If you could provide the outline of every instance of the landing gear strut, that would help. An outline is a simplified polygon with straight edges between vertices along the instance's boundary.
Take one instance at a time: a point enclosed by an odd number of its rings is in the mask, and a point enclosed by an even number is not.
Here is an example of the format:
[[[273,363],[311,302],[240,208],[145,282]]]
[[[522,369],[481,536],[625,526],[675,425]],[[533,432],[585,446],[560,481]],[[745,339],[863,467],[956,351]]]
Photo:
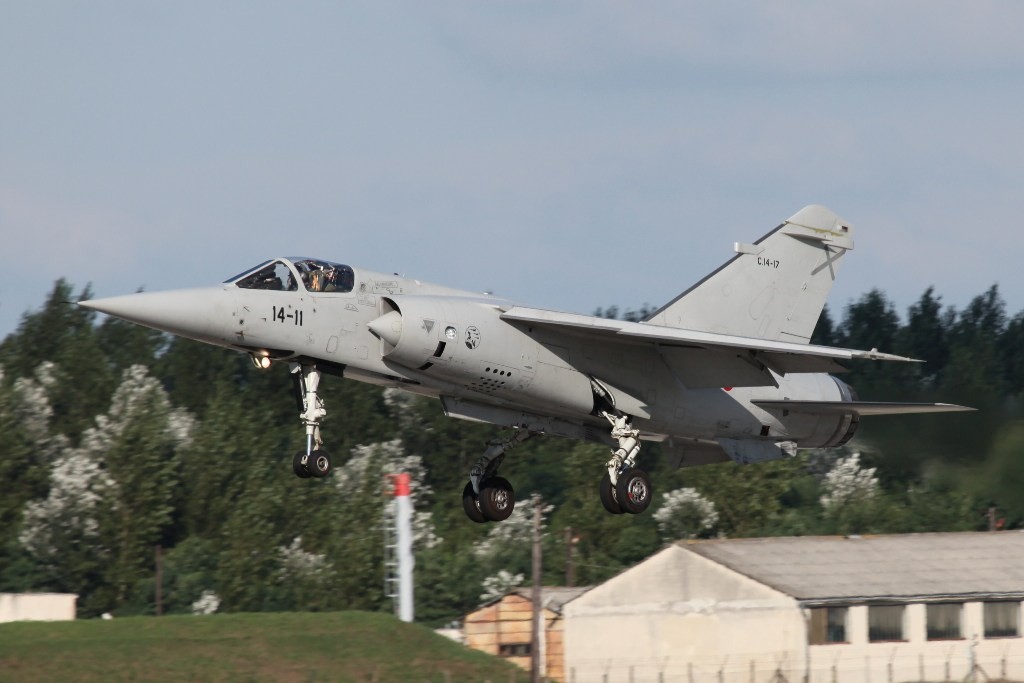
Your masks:
[[[605,411],[603,415],[612,425],[611,436],[618,441],[618,446],[605,466],[607,470],[601,480],[599,490],[601,502],[607,511],[613,514],[629,513],[634,514],[640,513],[647,509],[651,501],[652,491],[649,477],[644,471],[635,467],[636,458],[640,450],[639,430],[634,429],[627,414],[617,416]]]
[[[630,416],[602,410],[601,414],[611,423],[611,437],[617,441],[618,447],[613,451],[600,484],[599,490],[601,502],[607,511],[614,514],[637,514],[646,510],[652,501],[652,489],[649,476],[635,465],[640,449],[639,431],[633,427]],[[514,431],[508,438],[491,440],[487,448],[472,468],[462,494],[464,511],[471,520],[478,523],[502,521],[510,517],[515,505],[515,494],[511,483],[496,474],[506,452],[532,436],[528,429],[522,428]]]
[[[300,418],[305,426],[306,436],[306,449],[295,454],[293,458],[293,471],[300,478],[316,477],[320,478],[328,476],[331,471],[330,457],[325,451],[321,450],[323,443],[320,435],[319,422],[326,414],[324,403],[317,393],[321,374],[315,365],[302,365],[296,364],[291,368],[298,406],[300,410]]]
[[[488,447],[471,469],[469,479],[463,491],[463,506],[468,517],[474,522],[503,521],[511,515],[515,505],[515,494],[512,485],[505,479],[497,475],[497,470],[504,458],[504,453],[529,438],[531,434],[527,429],[518,429],[506,439],[496,439],[488,442]]]

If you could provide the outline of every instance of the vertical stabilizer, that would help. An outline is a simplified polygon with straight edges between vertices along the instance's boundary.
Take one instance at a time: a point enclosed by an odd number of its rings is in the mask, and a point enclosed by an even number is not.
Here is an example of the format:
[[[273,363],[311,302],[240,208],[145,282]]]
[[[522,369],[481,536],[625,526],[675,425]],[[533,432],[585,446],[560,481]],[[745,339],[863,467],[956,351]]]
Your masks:
[[[808,342],[822,310],[845,253],[853,248],[852,227],[824,206],[812,205],[802,209],[774,230],[752,244],[735,243],[736,255],[722,266],[650,316],[645,322],[672,327],[791,342]]]

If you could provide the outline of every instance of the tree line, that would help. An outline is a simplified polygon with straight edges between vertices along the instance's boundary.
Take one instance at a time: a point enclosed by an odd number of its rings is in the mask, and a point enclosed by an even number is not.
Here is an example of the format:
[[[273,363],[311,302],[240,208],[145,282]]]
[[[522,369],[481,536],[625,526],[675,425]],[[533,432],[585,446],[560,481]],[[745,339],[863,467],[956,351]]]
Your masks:
[[[498,429],[445,418],[437,402],[349,381],[328,379],[321,388],[330,412],[322,427],[337,469],[327,480],[300,480],[291,473],[291,455],[304,444],[286,365],[256,370],[245,355],[178,339],[66,304],[91,295],[60,279],[40,309],[27,313],[0,349],[0,591],[46,590],[78,593],[80,615],[155,613],[156,547],[161,548],[163,612],[392,609],[385,590],[384,511],[389,498],[387,474],[405,470],[414,476],[417,618],[431,624],[447,623],[529,576],[529,526],[536,493],[544,513],[545,584],[595,584],[651,554],[668,541],[689,537],[905,532],[1020,527],[1024,522],[1024,432],[1021,397],[1024,386],[1024,311],[1011,317],[995,285],[958,311],[929,289],[901,316],[883,292],[870,290],[835,317],[826,309],[814,334],[814,343],[891,352],[920,359],[926,363],[856,363],[845,378],[866,399],[958,402],[980,408],[976,414],[866,418],[851,445],[831,451],[806,451],[784,461],[748,466],[729,464],[672,470],[653,443],[646,445],[639,459],[657,487],[655,501],[646,515],[607,515],[596,494],[607,448],[552,438],[532,439],[510,453],[501,472],[514,483],[521,503],[504,525],[476,525],[464,518],[460,494],[471,466]],[[623,317],[641,318],[646,309],[621,313]],[[617,318],[614,306],[597,313]]]

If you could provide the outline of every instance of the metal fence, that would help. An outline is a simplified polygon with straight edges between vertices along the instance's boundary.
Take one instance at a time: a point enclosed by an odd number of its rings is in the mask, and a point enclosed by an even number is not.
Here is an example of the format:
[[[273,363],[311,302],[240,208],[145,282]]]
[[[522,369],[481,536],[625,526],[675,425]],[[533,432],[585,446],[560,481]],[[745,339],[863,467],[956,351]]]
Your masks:
[[[717,662],[696,662],[666,657],[662,661],[642,660],[593,660],[573,663],[566,670],[566,683],[907,683],[914,682],[943,683],[982,683],[990,681],[1024,681],[1024,653],[1011,652],[1009,645],[1001,654],[977,655],[965,642],[952,642],[944,655],[901,654],[898,647],[866,656],[838,651],[831,653],[816,653],[809,658],[809,667],[806,662],[727,659]]]

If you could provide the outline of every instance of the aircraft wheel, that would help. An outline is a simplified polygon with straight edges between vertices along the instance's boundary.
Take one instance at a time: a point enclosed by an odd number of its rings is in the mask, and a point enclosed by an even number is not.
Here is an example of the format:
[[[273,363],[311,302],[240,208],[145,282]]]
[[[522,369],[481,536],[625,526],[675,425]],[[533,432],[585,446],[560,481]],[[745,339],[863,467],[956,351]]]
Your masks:
[[[315,450],[310,455],[305,468],[310,472],[311,476],[321,478],[328,476],[331,471],[331,464],[329,455],[325,451],[319,450]]]
[[[616,490],[616,497],[624,511],[633,514],[637,514],[645,511],[651,502],[652,492],[649,477],[644,471],[635,468],[619,474]]]
[[[480,507],[479,498],[474,490],[471,482],[467,482],[466,486],[463,491],[462,499],[464,510],[469,519],[477,523],[486,523],[487,521]]]
[[[607,511],[612,514],[622,514],[623,510],[616,497],[617,493],[614,486],[611,483],[610,475],[606,470],[599,485],[600,499],[602,504]]]
[[[304,451],[299,451],[293,458],[293,473],[300,478],[308,478],[313,475],[308,471],[306,467],[302,462],[302,458],[306,455]]]
[[[501,477],[492,477],[481,483],[479,497],[479,504],[480,510],[486,520],[495,522],[507,519],[513,513],[515,502],[515,495],[511,484],[505,479]]]

